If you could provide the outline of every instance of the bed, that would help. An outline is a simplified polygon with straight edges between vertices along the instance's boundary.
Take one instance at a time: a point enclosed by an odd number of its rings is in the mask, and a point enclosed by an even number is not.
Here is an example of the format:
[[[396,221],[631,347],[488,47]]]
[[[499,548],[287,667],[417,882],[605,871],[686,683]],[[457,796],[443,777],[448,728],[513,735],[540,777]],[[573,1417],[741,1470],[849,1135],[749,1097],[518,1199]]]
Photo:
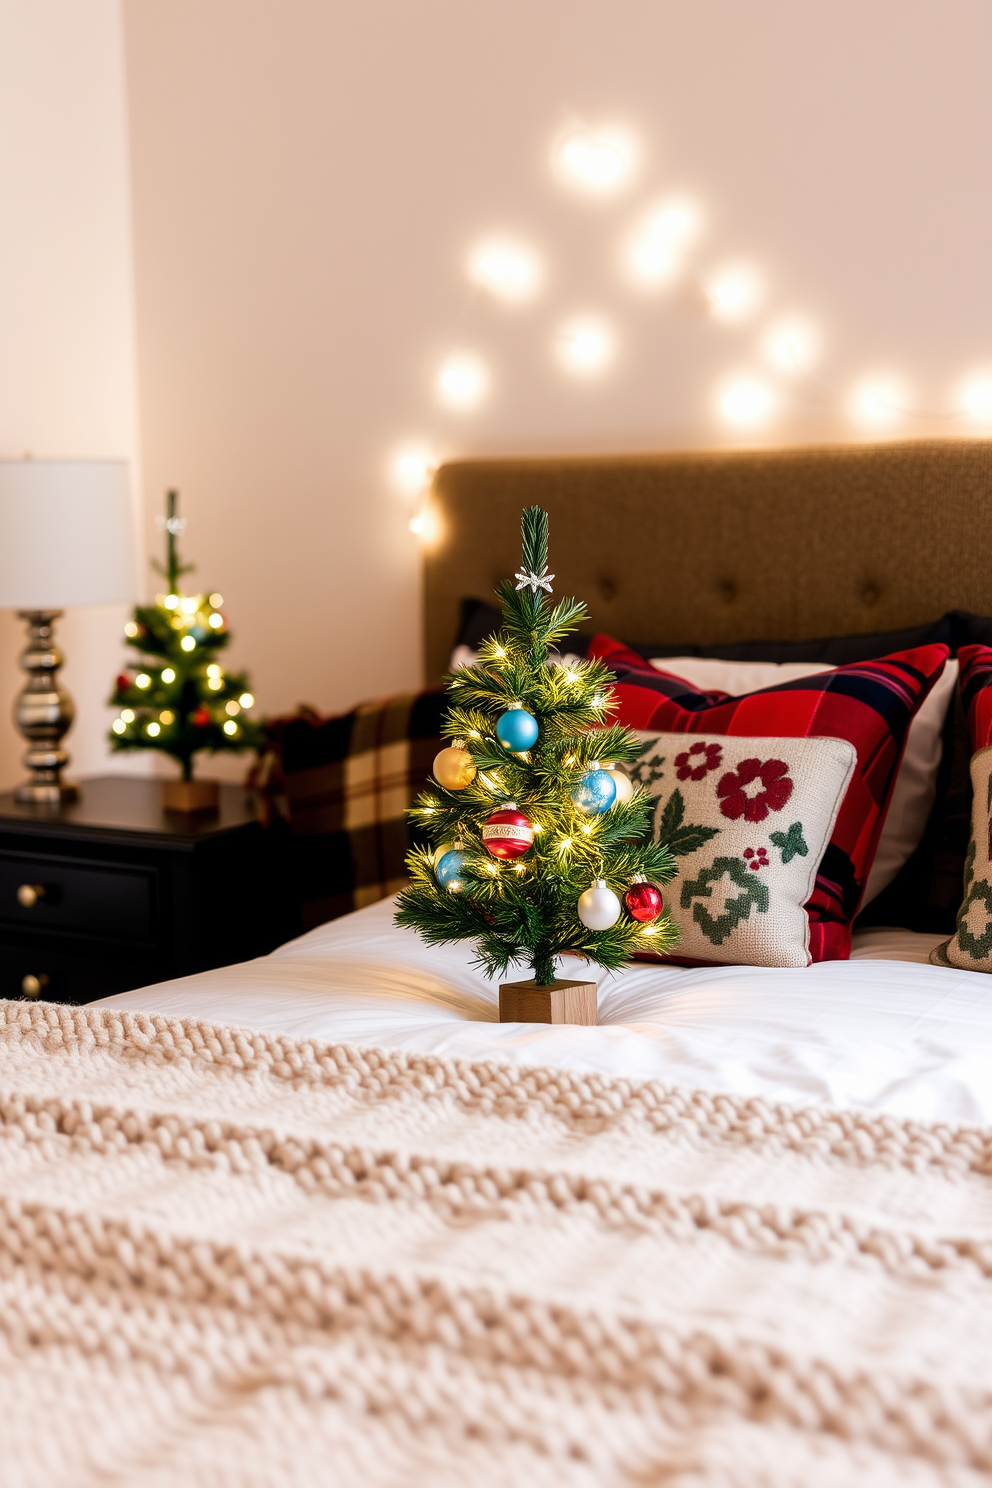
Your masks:
[[[643,966],[600,977],[598,1028],[498,1024],[495,993],[460,947],[429,948],[393,924],[389,897],[303,935],[266,958],[71,1008],[4,1004],[0,1225],[0,1361],[11,1485],[225,1483],[650,1483],[979,1484],[992,1478],[992,998],[987,977],[928,964],[939,935],[879,925],[856,934],[852,959],[796,968]],[[959,441],[600,460],[457,462],[436,476],[424,576],[426,677],[446,666],[462,597],[485,594],[515,566],[519,509],[535,502],[551,512],[553,569],[610,633],[668,644],[787,640],[913,626],[953,608],[991,613],[992,444]]]

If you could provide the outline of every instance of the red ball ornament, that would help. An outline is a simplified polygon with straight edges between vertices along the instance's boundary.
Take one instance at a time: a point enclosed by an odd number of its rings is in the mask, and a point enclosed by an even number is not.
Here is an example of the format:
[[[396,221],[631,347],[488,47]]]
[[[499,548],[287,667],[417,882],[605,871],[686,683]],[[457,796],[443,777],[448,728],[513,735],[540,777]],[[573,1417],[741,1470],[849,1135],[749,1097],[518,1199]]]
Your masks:
[[[117,690],[126,690],[130,688],[132,684],[132,680],[127,674],[120,674],[117,679]]]
[[[526,816],[517,809],[515,802],[505,802],[502,807],[488,818],[482,829],[482,840],[489,853],[498,858],[513,859],[520,857],[527,852],[534,840],[534,828]]]
[[[628,914],[634,919],[643,923],[648,923],[658,918],[662,912],[664,907],[662,895],[656,886],[642,879],[634,881],[623,897]]]
[[[191,721],[195,727],[203,727],[208,726],[211,720],[210,714],[206,709],[201,707],[192,714]]]

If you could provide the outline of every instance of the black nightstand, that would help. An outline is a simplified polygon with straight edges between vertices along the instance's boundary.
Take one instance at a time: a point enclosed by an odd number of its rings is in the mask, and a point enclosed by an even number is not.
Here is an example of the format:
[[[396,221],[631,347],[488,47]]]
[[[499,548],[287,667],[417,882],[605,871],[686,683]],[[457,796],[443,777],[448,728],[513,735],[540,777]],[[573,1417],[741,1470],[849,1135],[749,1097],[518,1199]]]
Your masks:
[[[158,780],[105,777],[82,782],[80,799],[57,808],[21,805],[9,794],[0,795],[0,997],[29,996],[78,1003],[161,980],[262,955],[300,931],[298,908],[293,901],[292,840],[282,823],[264,829],[254,818],[250,800],[243,788],[222,784],[219,812],[189,816],[162,810]]]

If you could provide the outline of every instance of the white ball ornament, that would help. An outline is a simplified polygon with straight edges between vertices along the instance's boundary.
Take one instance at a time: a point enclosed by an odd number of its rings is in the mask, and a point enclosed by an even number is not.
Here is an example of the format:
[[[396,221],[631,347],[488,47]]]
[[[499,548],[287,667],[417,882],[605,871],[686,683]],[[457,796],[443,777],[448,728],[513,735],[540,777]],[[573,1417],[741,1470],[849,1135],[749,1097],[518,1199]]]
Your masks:
[[[582,924],[587,928],[594,931],[603,931],[612,927],[621,915],[621,904],[619,898],[608,886],[605,880],[599,879],[579,897],[577,908],[578,916]]]
[[[628,775],[618,766],[607,766],[615,787],[614,805],[629,801],[633,794],[633,783]]]

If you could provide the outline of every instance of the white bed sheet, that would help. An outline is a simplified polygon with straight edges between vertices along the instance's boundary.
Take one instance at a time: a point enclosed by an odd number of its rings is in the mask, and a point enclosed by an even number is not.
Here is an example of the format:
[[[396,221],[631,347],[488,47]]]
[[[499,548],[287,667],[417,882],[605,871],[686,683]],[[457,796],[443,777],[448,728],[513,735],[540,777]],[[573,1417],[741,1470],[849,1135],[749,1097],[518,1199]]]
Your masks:
[[[940,937],[881,930],[858,937],[852,961],[822,963],[802,970],[735,967],[696,970],[640,965],[613,976],[598,970],[600,1024],[596,1028],[497,1023],[497,987],[471,966],[471,952],[464,946],[427,948],[412,931],[394,927],[390,899],[316,929],[260,959],[120,994],[95,1004],[240,1025],[290,1035],[475,1059],[495,1058],[521,1065],[556,1065],[800,1103],[821,1102],[931,1120],[992,1123],[992,977],[929,966],[925,957]],[[585,964],[576,962],[561,974],[590,976]]]

